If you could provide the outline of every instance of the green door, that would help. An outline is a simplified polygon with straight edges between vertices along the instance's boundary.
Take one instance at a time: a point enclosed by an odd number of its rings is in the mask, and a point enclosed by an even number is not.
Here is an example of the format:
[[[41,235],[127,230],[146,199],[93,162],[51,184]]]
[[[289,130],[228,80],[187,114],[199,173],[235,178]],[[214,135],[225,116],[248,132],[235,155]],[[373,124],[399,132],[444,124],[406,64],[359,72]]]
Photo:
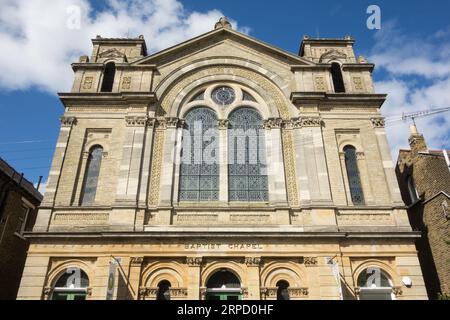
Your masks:
[[[86,300],[86,294],[84,293],[65,292],[64,292],[54,292],[52,296],[52,300]]]
[[[242,296],[241,294],[233,293],[208,293],[207,298],[207,300],[220,300],[225,301],[242,300]]]

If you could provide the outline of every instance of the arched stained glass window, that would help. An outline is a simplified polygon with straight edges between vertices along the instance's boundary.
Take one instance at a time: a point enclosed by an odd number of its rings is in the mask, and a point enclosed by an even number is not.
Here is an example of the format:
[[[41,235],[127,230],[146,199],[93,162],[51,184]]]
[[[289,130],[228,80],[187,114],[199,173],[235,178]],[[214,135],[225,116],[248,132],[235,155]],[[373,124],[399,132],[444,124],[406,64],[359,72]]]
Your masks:
[[[183,144],[182,159],[180,169],[179,201],[218,201],[219,197],[219,169],[218,158],[219,154],[218,139],[218,123],[216,114],[208,108],[200,107],[192,110],[185,116],[185,127],[183,131]]]
[[[110,62],[106,64],[103,74],[103,79],[101,88],[101,92],[112,92],[116,70],[114,62]]]
[[[229,201],[268,201],[268,189],[267,168],[265,152],[265,135],[262,118],[258,112],[252,108],[246,107],[238,109],[231,114],[229,118],[228,143],[229,171]]]
[[[89,206],[94,204],[97,189],[100,170],[103,152],[103,148],[97,145],[92,148],[89,154],[87,162],[86,170],[82,192],[82,197],[81,206]]]
[[[348,179],[351,196],[353,204],[358,205],[364,205],[364,198],[358,166],[357,161],[356,149],[352,145],[344,147],[345,158],[345,162]]]
[[[333,80],[334,89],[336,93],[345,93],[345,88],[342,73],[340,65],[337,63],[332,63],[331,68],[332,82]]]

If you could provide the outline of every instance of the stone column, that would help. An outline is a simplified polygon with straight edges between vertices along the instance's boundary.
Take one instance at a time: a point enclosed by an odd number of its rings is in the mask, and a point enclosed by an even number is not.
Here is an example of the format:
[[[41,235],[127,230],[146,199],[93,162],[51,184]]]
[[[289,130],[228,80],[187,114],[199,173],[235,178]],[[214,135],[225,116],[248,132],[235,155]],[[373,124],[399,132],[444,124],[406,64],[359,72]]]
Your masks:
[[[386,132],[384,128],[385,124],[384,118],[372,118],[371,121],[376,135],[379,152],[380,153],[383,164],[386,182],[391,196],[391,201],[396,205],[403,205],[399,187],[394,169],[394,165],[392,159],[386,135]]]
[[[188,290],[188,300],[200,300],[200,281],[201,281],[200,277],[202,262],[202,257],[187,257],[186,262],[188,266],[188,282],[187,286]]]
[[[179,203],[179,184],[180,174],[181,156],[183,145],[183,140],[184,120],[179,120],[179,122],[177,125],[177,131],[175,141],[176,141],[174,149],[174,154],[173,158],[174,160],[173,165],[174,163],[174,174],[172,190],[173,190],[173,203]]]
[[[55,198],[58,187],[62,169],[69,141],[73,126],[76,125],[76,117],[67,117],[65,116],[61,118],[61,128],[54,155],[49,175],[44,199],[41,204],[35,225],[33,231],[38,232],[48,231],[50,221],[52,212],[52,208],[54,205]]]
[[[219,189],[219,201],[225,203],[229,202],[228,187],[228,127],[228,120],[218,120],[219,134],[219,178],[220,182]]]
[[[145,136],[144,149],[142,168],[140,175],[140,183],[138,201],[138,206],[141,208],[145,208],[147,205],[147,200],[149,184],[150,172],[150,168],[151,164],[153,143],[154,131],[155,124],[156,120],[153,118],[147,120],[147,128]]]
[[[260,273],[261,257],[245,257],[245,263],[247,267],[247,280],[248,300],[260,300],[261,296]]]

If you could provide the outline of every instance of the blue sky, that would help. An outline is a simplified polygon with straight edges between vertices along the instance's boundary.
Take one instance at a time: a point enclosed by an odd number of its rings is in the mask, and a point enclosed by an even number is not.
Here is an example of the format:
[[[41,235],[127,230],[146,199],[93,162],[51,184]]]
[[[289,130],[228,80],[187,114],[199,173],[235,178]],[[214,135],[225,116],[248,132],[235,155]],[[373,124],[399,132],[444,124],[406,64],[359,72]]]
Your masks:
[[[291,1],[153,0],[105,1],[71,0],[0,0],[0,41],[4,53],[0,57],[0,155],[31,181],[37,181],[39,175],[47,177],[59,129],[59,118],[64,111],[56,95],[56,91],[69,91],[72,78],[70,64],[83,54],[90,54],[90,39],[97,34],[115,37],[144,35],[150,50],[154,52],[212,29],[214,22],[222,15],[228,16],[238,30],[283,49],[297,53],[303,35],[326,37],[342,37],[348,34],[356,39],[355,52],[378,65],[374,74],[377,92],[390,94],[382,112],[388,117],[432,107],[450,107],[450,44],[449,1]],[[450,113],[418,120],[419,129],[424,133],[431,149],[450,148]],[[394,122],[387,129],[394,160],[400,147],[407,147],[408,129],[406,123]],[[381,31],[370,30],[366,27],[367,7],[376,3],[381,9]],[[80,27],[71,29],[66,26],[74,5],[81,9]]]

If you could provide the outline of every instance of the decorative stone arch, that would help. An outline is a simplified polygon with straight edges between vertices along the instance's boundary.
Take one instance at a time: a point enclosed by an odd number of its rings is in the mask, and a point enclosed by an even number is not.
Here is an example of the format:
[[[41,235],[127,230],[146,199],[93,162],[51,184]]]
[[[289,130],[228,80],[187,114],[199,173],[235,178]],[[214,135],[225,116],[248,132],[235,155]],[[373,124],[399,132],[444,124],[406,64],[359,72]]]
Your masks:
[[[201,287],[206,288],[207,283],[208,281],[211,277],[213,275],[221,270],[226,269],[226,270],[231,272],[240,280],[241,286],[242,287],[243,287],[244,277],[243,277],[245,273],[243,268],[237,263],[232,261],[228,262],[215,262],[209,265],[202,271],[201,276]]]
[[[264,287],[276,287],[277,282],[281,280],[287,281],[291,287],[307,287],[307,279],[306,272],[299,266],[292,262],[283,263],[281,262],[273,262],[268,265],[262,270],[261,275],[261,282]]]
[[[170,282],[172,287],[176,288],[180,288],[184,287],[185,282],[183,269],[176,263],[171,262],[169,263],[163,263],[153,264],[149,266],[143,271],[141,281],[143,287],[157,288],[159,283],[165,280]]]
[[[395,270],[388,264],[382,261],[374,259],[370,259],[363,262],[356,267],[353,273],[353,280],[356,288],[358,278],[361,273],[362,272],[370,267],[376,267],[378,268],[386,274],[392,282],[394,288],[395,287],[401,287],[401,280],[399,276]]]
[[[263,269],[261,273],[261,284],[262,282],[261,295],[262,299],[272,300],[277,299],[278,289],[277,285],[281,280],[286,282],[290,285],[287,289],[290,298],[295,300],[300,299],[305,299],[309,294],[306,272],[302,268],[302,267],[293,262],[272,262]]]
[[[170,112],[170,117],[175,117],[184,118],[187,112],[196,106],[202,106],[202,101],[189,101],[199,92],[205,89],[205,99],[206,105],[215,111],[219,119],[228,119],[229,114],[236,109],[245,106],[249,106],[255,108],[261,115],[264,119],[280,117],[279,113],[271,96],[266,93],[258,84],[252,82],[253,88],[249,87],[247,80],[241,77],[235,77],[231,80],[225,74],[221,76],[210,76],[203,78],[196,82],[189,84],[177,99],[176,107],[174,106]],[[243,101],[241,96],[232,104],[226,108],[221,109],[212,101],[210,96],[212,89],[220,86],[231,86],[239,94],[238,90],[245,90],[255,98],[256,102],[248,101]]]
[[[353,139],[345,138],[346,139],[339,140],[338,147],[340,153],[343,153],[346,146],[351,146],[355,148],[357,153],[363,153],[364,151],[364,150],[358,138]]]
[[[92,287],[92,281],[94,278],[94,269],[89,264],[84,261],[76,259],[70,259],[72,260],[67,260],[59,263],[50,270],[47,275],[46,285],[44,287],[43,295],[45,300],[50,299],[54,286],[61,276],[65,273],[68,268],[78,268],[86,274],[88,278],[90,287],[87,288],[87,297],[91,296],[92,292],[91,285]]]
[[[240,78],[240,82],[245,83],[251,82],[259,87],[259,94],[264,97],[271,98],[272,102],[267,103],[277,109],[280,117],[288,119],[295,113],[295,107],[290,103],[286,97],[288,94],[288,85],[277,75],[261,67],[248,62],[246,64],[239,60],[233,59],[211,59],[192,63],[175,71],[164,79],[160,85],[156,88],[157,96],[161,97],[161,101],[158,110],[158,115],[163,116],[172,115],[176,115],[178,110],[184,99],[191,91],[205,82],[202,78],[208,78],[206,82],[214,80],[222,80],[232,81]]]

